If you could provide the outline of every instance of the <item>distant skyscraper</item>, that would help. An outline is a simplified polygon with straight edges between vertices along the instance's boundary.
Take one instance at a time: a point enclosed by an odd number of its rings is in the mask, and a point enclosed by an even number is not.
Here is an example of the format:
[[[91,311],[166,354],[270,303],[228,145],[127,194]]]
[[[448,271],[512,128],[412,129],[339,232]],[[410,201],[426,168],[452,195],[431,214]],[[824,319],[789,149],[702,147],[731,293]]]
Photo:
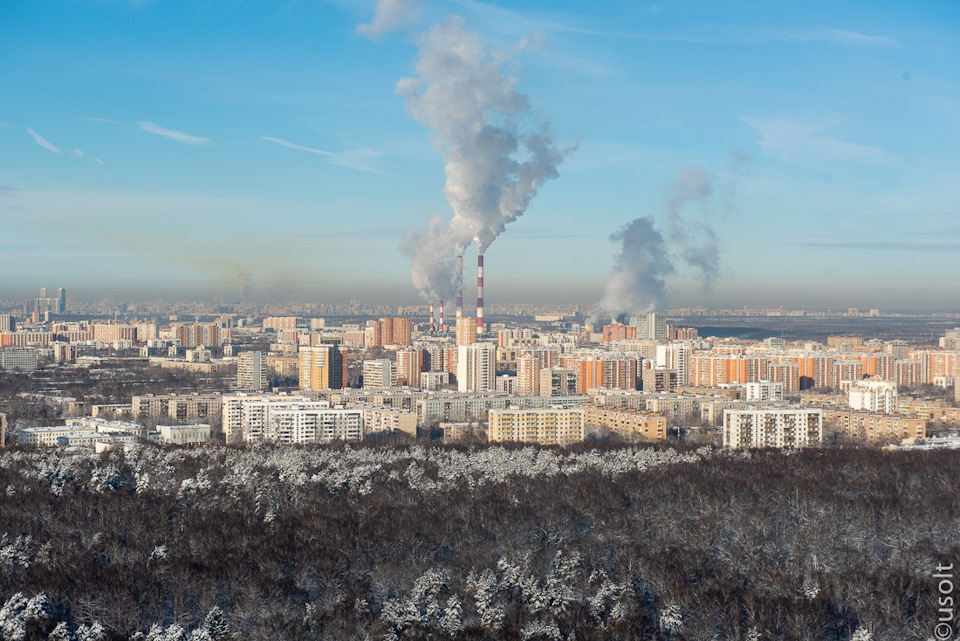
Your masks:
[[[239,355],[238,362],[238,371],[237,386],[242,389],[257,390],[264,390],[268,388],[267,369],[267,355],[261,352],[244,352]]]
[[[15,331],[16,327],[16,323],[15,319],[12,315],[4,314],[0,314],[0,332],[11,332]]]
[[[59,308],[60,306],[59,312],[63,313],[67,310],[65,288],[60,287],[57,291],[57,297],[60,302]]]

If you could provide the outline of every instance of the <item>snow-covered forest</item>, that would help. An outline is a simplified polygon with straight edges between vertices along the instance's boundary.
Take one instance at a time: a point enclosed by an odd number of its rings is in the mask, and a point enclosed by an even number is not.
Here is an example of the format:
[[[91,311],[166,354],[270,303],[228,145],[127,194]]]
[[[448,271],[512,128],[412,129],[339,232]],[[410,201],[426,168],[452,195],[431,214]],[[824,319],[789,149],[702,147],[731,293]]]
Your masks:
[[[0,639],[432,639],[885,640],[928,639],[938,618],[936,565],[960,560],[960,455],[952,452],[887,453],[865,448],[741,452],[595,444],[575,448],[378,446],[144,448],[95,455],[71,455],[55,450],[9,450],[0,455]]]

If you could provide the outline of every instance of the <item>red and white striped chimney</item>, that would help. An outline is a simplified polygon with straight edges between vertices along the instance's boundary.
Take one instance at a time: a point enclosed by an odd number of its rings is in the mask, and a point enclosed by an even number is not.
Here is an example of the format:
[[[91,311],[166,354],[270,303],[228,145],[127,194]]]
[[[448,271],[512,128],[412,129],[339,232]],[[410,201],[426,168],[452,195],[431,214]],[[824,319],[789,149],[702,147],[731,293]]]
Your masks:
[[[439,331],[444,331],[444,303],[441,299],[439,306]]]
[[[435,331],[434,316],[434,303],[431,301],[429,304],[429,327],[430,331]]]
[[[477,289],[478,293],[477,306],[477,334],[479,335],[483,333],[484,326],[483,317],[483,269],[484,261],[483,254],[478,254],[478,274]]]
[[[460,252],[457,257],[456,266],[457,271],[456,278],[457,293],[456,294],[456,317],[458,321],[462,315],[462,301],[463,279],[463,256]]]

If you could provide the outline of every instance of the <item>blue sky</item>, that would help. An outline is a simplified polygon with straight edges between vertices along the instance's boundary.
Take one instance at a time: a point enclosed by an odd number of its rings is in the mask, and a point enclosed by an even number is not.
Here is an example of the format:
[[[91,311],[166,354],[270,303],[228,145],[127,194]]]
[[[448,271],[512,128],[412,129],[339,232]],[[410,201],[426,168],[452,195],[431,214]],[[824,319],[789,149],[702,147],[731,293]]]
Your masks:
[[[453,216],[444,194],[444,158],[394,89],[400,79],[414,76],[421,35],[453,14],[464,17],[464,31],[477,34],[529,102],[533,120],[549,122],[558,146],[568,151],[558,172],[486,251],[487,302],[584,302],[600,300],[618,249],[608,237],[638,216],[653,216],[664,231],[673,182],[685,169],[702,167],[712,187],[709,196],[683,205],[684,220],[714,229],[721,266],[708,292],[701,276],[678,260],[665,285],[669,305],[925,308],[958,309],[960,299],[960,6],[953,2],[792,3],[759,8],[755,2],[426,2],[394,29],[367,37],[356,28],[375,19],[374,1],[52,1],[3,3],[0,18],[0,299],[64,284],[79,295],[103,291],[184,293],[237,298],[238,274],[251,273],[258,295],[290,290],[320,301],[354,297],[372,301],[417,301],[406,258],[398,248],[408,229]],[[750,157],[740,165],[730,162],[735,152]]]

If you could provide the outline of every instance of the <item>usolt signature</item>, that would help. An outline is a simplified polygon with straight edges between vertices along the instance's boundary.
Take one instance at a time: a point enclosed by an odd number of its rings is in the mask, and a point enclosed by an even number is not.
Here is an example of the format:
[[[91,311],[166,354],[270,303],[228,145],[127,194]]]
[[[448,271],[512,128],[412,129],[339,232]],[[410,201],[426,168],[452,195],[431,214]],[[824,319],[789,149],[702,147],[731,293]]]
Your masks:
[[[951,639],[955,632],[954,626],[955,614],[955,600],[953,596],[954,587],[953,576],[953,564],[946,565],[938,563],[933,578],[938,580],[938,622],[934,629],[934,637],[939,641]]]

